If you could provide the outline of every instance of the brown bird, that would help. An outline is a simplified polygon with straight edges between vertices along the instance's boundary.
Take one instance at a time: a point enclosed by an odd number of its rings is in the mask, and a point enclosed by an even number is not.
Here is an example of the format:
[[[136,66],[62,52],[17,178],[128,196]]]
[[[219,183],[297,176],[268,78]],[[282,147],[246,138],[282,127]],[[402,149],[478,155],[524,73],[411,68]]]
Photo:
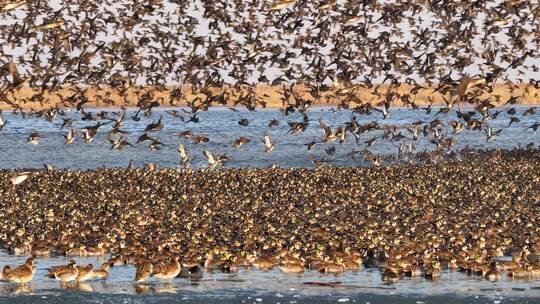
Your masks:
[[[86,265],[88,266],[76,266],[77,270],[77,274],[76,279],[77,282],[82,282],[90,279],[93,278],[94,274],[93,273],[93,265],[91,264]]]
[[[110,263],[103,263],[100,269],[96,269],[92,271],[92,278],[101,279],[105,279],[109,277],[109,275]]]
[[[4,279],[15,283],[24,284],[30,282],[35,274],[36,268],[33,258],[28,258],[24,264],[20,266],[13,269],[8,269],[10,270],[3,274]],[[6,272],[7,268],[4,268],[4,272]]]
[[[138,283],[147,281],[150,276],[152,275],[153,271],[153,264],[149,262],[142,262],[137,265],[136,273],[135,277],[135,281]]]
[[[65,283],[76,280],[76,279],[78,275],[78,270],[76,265],[71,263],[67,266],[67,267],[59,269],[60,270],[54,272],[54,275],[55,279],[60,281],[62,285],[65,285]]]
[[[152,276],[157,278],[160,279],[171,281],[171,279],[176,277],[180,272],[181,270],[181,266],[179,262],[178,261],[179,259],[180,258],[176,257],[169,260],[170,261],[161,262],[155,265],[153,268]]]
[[[239,148],[240,147],[244,144],[246,144],[250,142],[250,139],[249,139],[245,137],[240,137],[236,139],[233,145],[235,148]]]

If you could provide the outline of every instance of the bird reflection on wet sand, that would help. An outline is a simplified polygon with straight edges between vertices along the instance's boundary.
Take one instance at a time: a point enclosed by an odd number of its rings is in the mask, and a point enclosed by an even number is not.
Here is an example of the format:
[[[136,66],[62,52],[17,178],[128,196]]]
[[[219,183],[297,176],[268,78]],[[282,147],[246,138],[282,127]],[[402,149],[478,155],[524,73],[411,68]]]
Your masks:
[[[34,288],[33,288],[28,284],[21,284],[13,285],[15,284],[11,284],[7,285],[4,285],[0,290],[4,290],[1,292],[9,294],[27,294],[33,292],[34,292]]]
[[[65,289],[77,291],[82,292],[93,292],[94,290],[94,288],[89,284],[87,283],[75,282],[73,283],[67,283],[64,287]]]
[[[168,293],[173,294],[177,292],[177,288],[176,288],[171,284],[170,283],[166,283],[166,284],[153,285],[145,284],[138,284],[134,285],[134,289],[137,294],[153,294]]]

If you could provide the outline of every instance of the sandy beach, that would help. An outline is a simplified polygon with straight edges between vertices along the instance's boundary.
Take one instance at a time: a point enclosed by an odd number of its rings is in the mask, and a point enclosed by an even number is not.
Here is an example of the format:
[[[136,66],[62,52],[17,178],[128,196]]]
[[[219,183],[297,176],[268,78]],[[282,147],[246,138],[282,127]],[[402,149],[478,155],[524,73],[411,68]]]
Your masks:
[[[189,104],[198,105],[207,98],[203,91],[198,91],[189,86],[169,88],[135,87],[121,91],[106,87],[85,86],[80,88],[85,92],[77,96],[78,89],[70,88],[62,88],[52,92],[44,91],[42,102],[34,102],[32,97],[42,95],[38,88],[22,87],[6,94],[10,102],[0,101],[0,110],[9,110],[19,108],[26,110],[40,110],[54,108],[76,108],[84,95],[88,101],[79,106],[91,108],[106,108],[139,107],[141,99],[147,102],[157,101],[161,106],[169,107],[184,106]],[[395,107],[408,106],[402,101],[401,96],[406,96],[418,106],[437,105],[444,105],[444,98],[449,98],[449,94],[443,95],[434,91],[437,87],[427,85],[416,92],[410,92],[414,87],[404,84],[390,89],[388,85],[370,88],[364,87],[354,87],[346,94],[342,94],[331,88],[321,94],[320,98],[314,98],[305,86],[299,85],[294,87],[295,96],[288,97],[289,103],[293,104],[298,100],[309,100],[314,105],[325,105],[336,106],[348,102],[350,108],[366,103],[376,106],[380,106],[389,91],[396,94],[390,104]],[[243,86],[239,89],[232,89],[227,87],[207,89],[215,96],[226,93],[223,103],[216,101],[209,103],[213,106],[233,106],[246,107],[242,100],[251,93],[256,107],[277,108],[283,108],[283,86],[258,85],[254,87]],[[519,105],[529,105],[534,106],[540,104],[540,89],[526,84],[517,84],[513,90],[508,85],[497,84],[492,95],[484,94],[479,95],[479,100],[488,99],[495,106],[502,106],[512,97],[520,97],[514,102]]]

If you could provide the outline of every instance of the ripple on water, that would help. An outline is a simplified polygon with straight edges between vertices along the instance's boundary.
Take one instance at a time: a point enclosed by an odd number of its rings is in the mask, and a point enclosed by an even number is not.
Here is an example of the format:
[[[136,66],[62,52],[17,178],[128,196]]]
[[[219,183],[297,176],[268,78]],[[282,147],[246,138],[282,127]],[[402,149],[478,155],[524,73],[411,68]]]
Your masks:
[[[102,127],[94,141],[85,145],[79,137],[73,145],[64,145],[65,128],[60,130],[61,120],[57,119],[53,125],[41,118],[22,119],[20,115],[14,115],[7,112],[3,114],[9,122],[0,134],[3,143],[0,147],[0,168],[40,168],[46,163],[62,168],[68,167],[86,169],[99,167],[126,166],[131,159],[136,166],[141,166],[145,163],[154,162],[166,167],[179,167],[180,158],[176,150],[180,142],[184,143],[191,155],[192,167],[199,167],[208,165],[202,151],[207,149],[219,153],[226,153],[232,158],[227,167],[265,167],[275,164],[285,167],[313,167],[310,157],[319,158],[326,154],[324,149],[332,146],[336,148],[335,156],[328,158],[333,165],[348,166],[356,166],[365,164],[361,157],[352,158],[348,155],[353,149],[361,150],[367,147],[366,141],[372,138],[384,134],[382,130],[367,132],[359,136],[359,146],[351,134],[346,144],[335,142],[317,145],[308,152],[306,144],[322,138],[323,133],[319,126],[318,119],[323,119],[327,125],[334,129],[356,116],[360,124],[366,124],[375,120],[382,125],[406,126],[416,121],[430,121],[436,118],[443,120],[456,119],[455,113],[436,115],[426,115],[424,111],[414,111],[403,109],[390,109],[390,118],[382,121],[380,113],[374,112],[370,115],[359,115],[349,111],[341,111],[334,115],[325,107],[315,107],[309,111],[310,123],[306,131],[292,135],[286,132],[290,129],[286,122],[301,121],[302,117],[298,112],[284,116],[277,110],[265,110],[233,112],[223,108],[213,108],[206,112],[199,113],[201,123],[185,123],[166,114],[164,108],[155,110],[151,117],[145,117],[139,122],[135,122],[128,118],[134,113],[129,113],[122,129],[128,132],[125,136],[129,142],[134,143],[143,132],[146,125],[163,115],[164,129],[158,132],[152,132],[151,136],[159,139],[166,144],[160,150],[152,152],[148,147],[148,142],[125,148],[120,151],[111,151],[110,146],[105,137],[112,124]],[[500,135],[488,143],[484,132],[465,130],[457,135],[453,135],[449,126],[444,127],[445,138],[451,137],[455,140],[454,148],[460,149],[465,147],[487,149],[501,148],[508,149],[526,145],[531,142],[538,144],[538,134],[527,127],[540,120],[540,111],[528,116],[520,116],[527,108],[517,106],[520,121],[507,128],[510,118],[506,112],[502,112],[496,120],[489,120],[489,126],[496,130],[504,128]],[[377,154],[397,154],[398,146],[396,142],[378,140],[368,149]],[[195,134],[207,134],[211,142],[195,145],[189,140],[180,139],[178,133],[189,129]],[[276,149],[270,153],[264,153],[265,148],[261,140],[266,131],[277,143]],[[421,138],[414,142],[417,151],[435,148],[429,138]],[[39,145],[35,146],[26,143],[27,136],[34,131],[39,131],[41,138]],[[241,136],[249,137],[252,141],[237,149],[232,146],[234,140]],[[75,119],[74,128],[92,125],[96,123]],[[236,123],[242,118],[248,118],[251,123],[245,128]],[[275,118],[281,121],[280,125],[268,129],[268,122]],[[410,132],[401,128],[402,135],[410,137]],[[69,116],[76,117],[76,112],[67,112]]]

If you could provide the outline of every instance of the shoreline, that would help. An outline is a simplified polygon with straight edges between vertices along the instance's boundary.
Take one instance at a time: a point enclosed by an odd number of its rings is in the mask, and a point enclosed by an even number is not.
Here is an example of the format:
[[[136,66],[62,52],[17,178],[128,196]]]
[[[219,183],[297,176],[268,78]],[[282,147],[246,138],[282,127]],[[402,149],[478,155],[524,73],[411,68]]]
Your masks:
[[[122,166],[115,166],[107,167],[103,166],[84,168],[58,167],[51,165],[48,167],[41,166],[37,167],[22,167],[0,168],[0,175],[4,173],[9,174],[14,174],[22,172],[27,172],[36,173],[52,171],[63,172],[74,172],[85,173],[102,170],[146,171],[159,173],[160,171],[184,174],[199,174],[212,173],[217,171],[222,172],[269,171],[273,170],[294,171],[313,171],[329,169],[342,170],[375,170],[383,168],[409,167],[450,164],[459,164],[472,158],[482,158],[490,162],[498,161],[506,154],[513,154],[528,153],[536,156],[540,158],[540,145],[536,146],[526,147],[522,146],[504,149],[491,149],[467,148],[453,151],[461,156],[458,160],[455,155],[448,156],[444,159],[433,164],[429,158],[429,154],[434,151],[419,152],[413,155],[415,160],[412,164],[403,160],[399,163],[395,163],[395,155],[391,153],[385,154],[377,154],[382,164],[375,167],[371,161],[365,160],[364,163],[351,166],[328,163],[319,166],[315,165],[307,167],[273,166],[275,167],[267,166],[254,167],[244,166],[224,166],[213,168],[207,166],[195,167],[184,167],[178,166],[174,167],[162,166],[157,163],[144,163],[141,165],[133,165],[131,168],[129,162]]]
[[[138,108],[137,104],[143,98],[147,103],[151,101],[157,101],[161,107],[185,107],[190,103],[196,105],[203,105],[202,101],[207,97],[204,91],[195,91],[189,86],[181,87],[180,93],[174,93],[172,88],[161,89],[150,87],[140,87],[128,89],[122,92],[106,87],[98,88],[91,86],[85,86],[83,94],[88,101],[83,104],[83,108],[96,108],[111,109],[124,107],[129,108]],[[0,110],[12,110],[16,109],[40,111],[55,108],[76,108],[80,100],[77,92],[83,92],[76,88],[61,88],[51,92],[44,92],[41,97],[44,102],[35,102],[35,96],[40,96],[41,92],[37,88],[22,87],[6,95],[7,100],[0,101]],[[247,107],[241,99],[249,94],[254,98],[250,106],[254,106],[258,109],[265,108],[274,109],[283,108],[283,87],[277,86],[258,85],[254,87],[242,87],[238,89],[232,89],[228,87],[207,89],[215,96],[222,94],[224,104],[211,101],[210,106],[218,106],[231,107],[238,101],[237,108]],[[335,107],[347,101],[350,109],[363,104],[369,104],[375,107],[380,107],[386,93],[380,93],[389,89],[386,84],[378,88],[381,92],[377,91],[373,88],[357,87],[351,95],[339,95],[334,88],[322,93],[319,98],[314,98],[305,86],[298,85],[293,88],[294,95],[302,99],[311,101],[313,106],[326,106]],[[540,89],[527,84],[516,84],[512,91],[508,85],[497,84],[491,96],[499,96],[490,102],[496,107],[501,107],[511,97],[521,97],[514,105],[527,106],[540,106]],[[444,98],[450,98],[448,94],[444,97],[439,93],[433,93],[434,86],[421,88],[414,96],[410,93],[412,86],[403,84],[390,90],[397,94],[391,101],[391,108],[402,107],[410,107],[401,100],[400,96],[409,95],[418,107],[425,107],[431,104],[435,106],[445,105]],[[490,96],[483,92],[478,98],[487,100]],[[295,96],[288,99],[289,104],[294,104]],[[474,106],[474,104],[459,103],[463,106]],[[71,102],[67,100],[71,97],[75,98]],[[261,103],[266,103],[264,108]]]
[[[118,111],[124,109],[128,111],[137,111],[139,107],[130,106],[124,107],[125,106],[117,107],[116,106],[110,107],[99,105],[91,105],[84,107],[85,111]],[[224,111],[233,108],[242,112],[248,113],[252,111],[243,106],[225,105],[212,105],[205,111]],[[540,107],[540,102],[536,103],[525,103],[509,105],[499,105],[492,108],[493,109],[499,109],[514,108],[521,109],[533,107],[534,108]],[[36,112],[57,109],[65,111],[78,111],[74,108],[38,107],[38,108],[30,106],[27,108],[23,107],[22,112],[28,113],[31,111]],[[164,111],[171,110],[190,109],[188,105],[184,105],[172,106],[168,105],[153,108],[153,111],[159,110]],[[339,106],[339,104],[317,104],[310,106],[309,110],[330,110],[330,108],[335,108]],[[254,111],[279,111],[284,109],[279,106],[275,106],[268,106],[265,108],[256,107]],[[412,109],[402,105],[396,106],[393,105],[388,109],[393,110],[412,110]],[[0,106],[0,111],[7,112],[16,111],[20,111],[22,110],[11,107],[6,107]],[[460,109],[474,110],[475,106],[471,104],[460,104]],[[444,104],[433,104],[431,108],[434,109],[439,109],[444,107]],[[353,111],[355,110],[350,108],[348,109],[339,109],[346,111]],[[423,109],[418,109],[415,111],[423,111]],[[380,108],[382,107],[374,106],[376,108]]]

